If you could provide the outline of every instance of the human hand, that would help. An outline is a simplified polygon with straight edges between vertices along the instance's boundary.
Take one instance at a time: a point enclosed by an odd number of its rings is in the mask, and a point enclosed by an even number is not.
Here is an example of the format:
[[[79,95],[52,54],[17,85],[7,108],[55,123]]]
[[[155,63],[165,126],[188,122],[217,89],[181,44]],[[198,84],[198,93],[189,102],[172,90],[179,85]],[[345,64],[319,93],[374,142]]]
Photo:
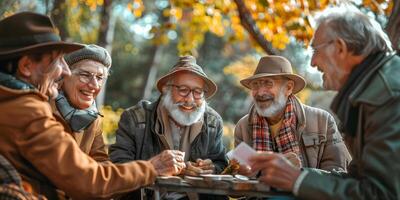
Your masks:
[[[284,157],[292,163],[295,167],[300,168],[302,167],[302,164],[300,159],[297,154],[293,152],[288,152],[290,153],[283,154]]]
[[[258,173],[256,172],[261,171],[261,175],[259,178],[260,181],[266,183],[267,185],[288,191],[292,191],[294,184],[301,172],[299,168],[294,166],[285,156],[281,154],[268,152],[259,153],[249,159],[251,163],[251,169],[253,173]]]
[[[215,172],[215,167],[210,159],[203,160],[201,159],[197,159],[196,162],[190,162],[190,161],[186,163],[186,167],[184,171],[184,173],[185,175],[198,176],[202,174],[211,174]]]
[[[158,174],[163,176],[174,175],[180,174],[183,169],[185,169],[186,166],[184,162],[184,152],[183,152],[176,150],[166,150],[161,153],[153,157],[149,160],[153,165]]]

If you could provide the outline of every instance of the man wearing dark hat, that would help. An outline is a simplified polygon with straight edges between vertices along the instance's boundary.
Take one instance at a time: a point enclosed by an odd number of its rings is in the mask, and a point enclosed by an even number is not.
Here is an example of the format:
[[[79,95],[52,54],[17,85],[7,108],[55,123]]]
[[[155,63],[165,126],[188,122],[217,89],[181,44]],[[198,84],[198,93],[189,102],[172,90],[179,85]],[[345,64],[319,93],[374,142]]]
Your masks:
[[[23,181],[31,185],[34,193],[44,195],[49,199],[57,199],[64,193],[74,199],[108,198],[116,193],[128,192],[144,185],[152,183],[158,175],[169,175],[176,174],[184,165],[180,165],[173,157],[180,152],[166,151],[152,158],[148,161],[137,161],[119,165],[115,165],[109,162],[100,164],[81,151],[74,140],[54,118],[48,100],[57,96],[58,80],[63,76],[69,76],[71,73],[62,55],[84,47],[78,44],[62,42],[57,34],[54,26],[47,16],[29,12],[23,12],[8,17],[0,21],[0,142],[0,152],[16,169],[21,176]],[[57,188],[64,192],[58,192]]]
[[[334,119],[329,113],[323,110],[302,104],[294,95],[303,89],[306,84],[305,80],[300,76],[293,73],[291,65],[289,61],[283,57],[279,56],[266,56],[261,58],[255,71],[253,76],[240,81],[242,85],[251,90],[254,104],[251,108],[249,113],[239,120],[235,128],[235,146],[241,142],[245,142],[259,152],[277,152],[285,155],[292,163],[298,167],[303,167],[318,168],[326,170],[345,170],[347,164],[351,159],[349,154],[340,134],[337,129]],[[250,172],[245,168],[239,171],[245,174]]]
[[[187,163],[187,167],[182,173],[193,175],[197,175],[203,173],[220,173],[227,164],[225,153],[225,149],[222,142],[223,127],[222,120],[218,113],[208,106],[206,100],[215,94],[217,87],[215,83],[207,77],[200,66],[196,64],[195,58],[191,56],[183,56],[175,66],[173,66],[169,73],[162,77],[157,82],[157,89],[162,93],[159,99],[155,102],[141,101],[136,105],[128,109],[122,114],[117,132],[116,143],[110,147],[110,157],[112,161],[122,163],[132,160],[147,159],[166,149],[171,149],[178,150],[185,153],[184,159]]]

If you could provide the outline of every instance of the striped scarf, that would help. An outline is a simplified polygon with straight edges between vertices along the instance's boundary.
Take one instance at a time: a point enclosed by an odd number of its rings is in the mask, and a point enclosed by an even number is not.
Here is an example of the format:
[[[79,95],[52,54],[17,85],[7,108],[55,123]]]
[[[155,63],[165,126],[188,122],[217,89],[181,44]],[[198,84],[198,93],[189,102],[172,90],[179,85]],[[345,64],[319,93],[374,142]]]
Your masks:
[[[297,122],[296,116],[294,112],[294,107],[293,103],[295,99],[294,95],[290,95],[287,101],[282,124],[277,135],[272,139],[269,126],[266,118],[259,115],[256,110],[254,105],[250,112],[251,122],[249,125],[252,130],[253,136],[253,148],[257,151],[271,151],[285,154],[286,153],[293,152],[297,154],[302,161],[302,158],[300,153],[299,144],[295,134],[293,130],[297,129],[296,128]]]

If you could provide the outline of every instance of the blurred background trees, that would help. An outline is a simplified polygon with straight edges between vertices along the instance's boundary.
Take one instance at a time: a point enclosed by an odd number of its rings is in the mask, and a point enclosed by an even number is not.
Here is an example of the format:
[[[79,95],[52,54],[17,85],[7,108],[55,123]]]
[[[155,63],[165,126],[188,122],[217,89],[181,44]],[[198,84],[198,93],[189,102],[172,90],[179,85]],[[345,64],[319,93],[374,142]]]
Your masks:
[[[247,112],[251,102],[248,92],[239,84],[239,80],[252,74],[259,58],[266,54],[276,54],[285,56],[291,61],[296,71],[307,79],[308,87],[298,95],[303,102],[327,109],[334,93],[320,90],[321,77],[314,68],[309,67],[309,55],[306,49],[312,36],[313,16],[319,11],[330,5],[339,3],[341,1],[325,0],[156,0],[6,0],[0,0],[0,19],[19,11],[34,11],[51,16],[63,40],[85,43],[94,43],[104,47],[112,53],[113,64],[112,73],[107,82],[105,89],[98,99],[98,105],[107,105],[101,110],[105,115],[104,125],[107,138],[112,139],[121,110],[135,104],[141,99],[155,100],[159,94],[154,86],[156,79],[166,73],[175,63],[179,55],[192,54],[208,75],[217,82],[219,88],[217,93],[208,103],[222,115],[225,123],[226,145],[231,145],[230,137],[235,123]],[[352,3],[379,21],[386,30],[396,49],[399,50],[400,26],[400,0],[356,0],[347,2]]]

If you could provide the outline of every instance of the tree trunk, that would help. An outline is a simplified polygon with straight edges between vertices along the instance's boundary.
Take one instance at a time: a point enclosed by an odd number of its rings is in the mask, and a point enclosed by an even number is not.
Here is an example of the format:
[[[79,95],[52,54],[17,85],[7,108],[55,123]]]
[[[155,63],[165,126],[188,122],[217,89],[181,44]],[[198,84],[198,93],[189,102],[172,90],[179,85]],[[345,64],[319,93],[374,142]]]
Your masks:
[[[386,28],[386,30],[394,48],[396,50],[399,52],[400,48],[400,0],[394,0],[393,2],[394,4],[393,9],[389,18],[388,24]]]
[[[65,41],[68,40],[69,35],[68,32],[66,17],[66,13],[67,9],[66,4],[66,0],[55,0],[53,8],[51,12],[51,17],[53,22],[56,26],[58,28],[61,39],[61,40]]]
[[[112,0],[104,0],[104,3],[101,12],[100,21],[99,34],[97,42],[98,45],[105,48],[110,54],[111,56],[112,50],[112,42],[113,40],[116,21],[116,16],[112,14]],[[100,108],[104,103],[105,99],[106,88],[106,84],[107,82],[106,81],[96,99],[97,106]]]
[[[260,31],[246,6],[243,0],[234,0],[237,6],[241,23],[243,27],[247,30],[250,35],[260,46],[265,52],[271,55],[278,55],[279,53],[272,45],[269,41],[268,42]]]
[[[143,95],[143,99],[149,100],[150,99],[152,90],[156,81],[157,76],[158,68],[160,65],[161,58],[163,53],[163,46],[157,46],[153,47],[155,48],[152,58],[152,60],[151,64],[149,68],[149,72],[147,77],[145,86],[144,87]]]

